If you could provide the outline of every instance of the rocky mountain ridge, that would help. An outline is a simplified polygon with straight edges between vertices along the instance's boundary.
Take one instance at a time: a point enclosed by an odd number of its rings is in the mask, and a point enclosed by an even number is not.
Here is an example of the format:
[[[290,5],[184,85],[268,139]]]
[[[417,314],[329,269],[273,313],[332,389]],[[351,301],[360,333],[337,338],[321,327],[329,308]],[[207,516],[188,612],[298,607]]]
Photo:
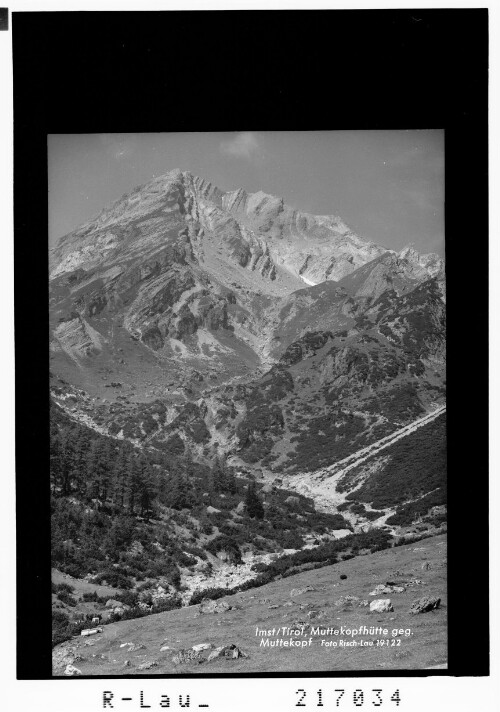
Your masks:
[[[337,216],[313,216],[286,205],[282,199],[261,192],[223,191],[202,178],[175,169],[124,196],[91,221],[62,239],[51,254],[51,352],[56,400],[73,416],[115,437],[130,439],[134,444],[164,447],[174,438],[197,458],[210,458],[218,448],[242,466],[291,469],[308,459],[300,450],[313,425],[333,447],[322,445],[327,457],[346,456],[345,441],[354,449],[403,425],[443,399],[445,343],[444,264],[437,255],[419,255],[412,245],[397,253],[359,238]],[[403,393],[407,408],[399,408]]]
[[[89,270],[120,254],[118,265],[141,251],[143,259],[145,249],[149,252],[161,245],[179,214],[188,223],[195,223],[184,232],[198,261],[204,258],[202,241],[205,231],[214,232],[227,243],[231,255],[241,266],[269,273],[272,281],[280,267],[309,284],[329,280],[338,280],[389,250],[359,237],[337,216],[318,216],[300,211],[284,203],[283,199],[262,192],[248,193],[242,189],[224,192],[206,180],[176,169],[136,189],[105,209],[93,220],[61,239],[51,255],[51,277],[81,269]],[[400,251],[400,257],[428,271],[429,276],[435,276],[442,267],[442,260],[436,255],[419,255],[412,245]]]

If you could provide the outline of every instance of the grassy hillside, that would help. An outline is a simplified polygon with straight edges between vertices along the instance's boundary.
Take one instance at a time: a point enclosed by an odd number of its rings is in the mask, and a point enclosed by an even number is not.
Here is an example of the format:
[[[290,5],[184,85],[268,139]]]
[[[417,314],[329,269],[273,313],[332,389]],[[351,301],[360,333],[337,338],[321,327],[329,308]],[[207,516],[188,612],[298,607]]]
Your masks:
[[[72,621],[103,609],[108,598],[97,587],[102,584],[115,589],[114,599],[130,607],[129,616],[140,615],[139,602],[153,603],[153,609],[180,606],[178,594],[183,592],[182,577],[198,571],[210,577],[214,562],[225,561],[239,564],[246,553],[281,552],[302,547],[306,537],[335,537],[334,531],[352,529],[342,515],[317,512],[311,499],[274,486],[266,486],[244,477],[237,477],[224,460],[216,458],[210,466],[197,463],[184,453],[175,454],[153,449],[138,449],[125,440],[113,439],[70,419],[58,406],[53,406],[51,422],[51,537],[52,566],[61,572],[95,585],[94,598],[75,596],[66,582],[54,582],[54,640],[58,641],[76,631]],[[142,596],[161,585],[169,595],[156,602]]]
[[[390,456],[388,462],[353,492],[347,495],[348,500],[368,503],[376,509],[398,506],[398,513],[401,517],[405,511],[424,513],[433,506],[446,505],[447,468],[446,447],[446,412],[430,422],[392,445],[389,451]],[[341,491],[348,489],[351,482],[355,482],[360,473],[354,468],[340,482],[337,488]],[[414,504],[404,507],[402,503],[422,497],[418,506]]]
[[[102,634],[88,638],[79,637],[54,648],[54,675],[61,675],[70,661],[85,675],[182,674],[367,670],[393,669],[400,670],[445,666],[447,659],[446,539],[443,535],[413,543],[344,561],[337,564],[276,581],[265,586],[220,599],[220,612],[203,613],[203,606],[197,605],[152,616],[140,620],[124,621],[104,626]],[[247,657],[235,659],[218,658],[205,662],[206,653],[200,658],[177,664],[172,660],[175,654],[201,643],[213,646],[236,645]],[[256,635],[256,629],[270,630],[284,626],[305,631],[303,635],[271,635],[268,640],[291,639],[313,642],[305,647],[267,647],[261,644],[262,636]],[[412,603],[423,596],[441,597],[440,607],[433,611],[416,615],[408,613]],[[363,626],[386,628],[388,634],[337,635],[319,631],[342,627],[351,629]],[[331,647],[320,642],[340,639],[361,641],[389,640],[389,643],[363,647]],[[379,597],[390,599],[395,610],[385,613],[373,613],[362,603]],[[392,582],[405,588],[405,592],[369,596],[376,585]]]

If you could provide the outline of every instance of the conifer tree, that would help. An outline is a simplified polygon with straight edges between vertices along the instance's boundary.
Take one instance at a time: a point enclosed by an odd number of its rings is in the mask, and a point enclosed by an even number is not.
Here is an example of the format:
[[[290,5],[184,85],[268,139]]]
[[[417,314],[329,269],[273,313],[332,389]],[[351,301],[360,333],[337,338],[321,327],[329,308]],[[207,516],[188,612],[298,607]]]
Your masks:
[[[133,455],[124,447],[120,447],[111,475],[112,489],[112,500],[121,507],[125,507],[125,500],[127,489],[127,485],[130,478],[130,462]]]
[[[193,506],[194,500],[192,489],[187,477],[182,473],[178,472],[173,475],[171,489],[168,498],[168,504],[175,509],[189,508]]]
[[[135,508],[140,496],[141,480],[141,472],[139,462],[137,456],[132,456],[128,467],[127,476],[128,474],[126,491],[129,511],[133,515],[135,512]]]
[[[92,440],[86,460],[87,492],[92,499],[99,499],[103,501],[107,499],[114,453],[111,452],[111,447],[104,438],[100,438]]]
[[[256,488],[255,482],[251,481],[248,486],[245,501],[246,506],[246,510],[248,514],[251,518],[263,519],[264,515],[264,508],[262,502],[257,493]]]
[[[210,480],[209,480],[214,492],[220,493],[221,492],[225,492],[233,494],[237,491],[236,482],[232,469],[228,467],[225,457],[218,457],[211,469]]]
[[[86,458],[89,447],[88,439],[85,436],[83,429],[75,429],[71,439],[72,441],[70,470],[69,475],[72,489],[81,495],[85,495],[86,479]]]
[[[148,461],[144,456],[140,456],[138,460],[138,482],[139,496],[140,514],[148,518],[152,508],[153,501],[156,495],[155,478],[154,470]]]

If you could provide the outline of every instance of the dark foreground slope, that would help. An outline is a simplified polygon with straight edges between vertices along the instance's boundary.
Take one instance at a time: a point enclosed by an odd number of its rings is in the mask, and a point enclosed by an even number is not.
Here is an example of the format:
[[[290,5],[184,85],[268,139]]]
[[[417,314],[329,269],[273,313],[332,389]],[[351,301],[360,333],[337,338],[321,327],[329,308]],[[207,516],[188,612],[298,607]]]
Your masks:
[[[446,536],[438,536],[415,543],[362,556],[314,571],[308,571],[259,588],[222,599],[221,612],[203,613],[198,605],[159,614],[138,620],[124,621],[104,626],[102,634],[91,637],[79,637],[58,646],[53,651],[54,675],[63,675],[67,665],[72,663],[84,675],[146,675],[321,671],[336,670],[422,669],[447,666]],[[209,650],[191,661],[175,663],[173,659],[179,652],[203,643],[216,647],[235,645],[247,656],[236,659],[218,658],[207,661]],[[415,615],[409,613],[412,602],[425,595],[442,599],[440,607],[433,611]],[[363,602],[380,598],[390,598],[395,611],[373,614]],[[404,588],[404,592],[370,596],[376,585],[392,582]],[[255,631],[289,627],[303,629],[303,634],[260,636]],[[262,640],[290,640],[291,636],[295,641],[306,641],[306,646],[272,647],[261,644]],[[386,628],[387,633],[350,634],[345,631],[363,627]],[[356,646],[341,644],[340,641],[372,641],[373,645]],[[340,631],[338,635],[328,632],[329,627]],[[331,641],[337,641],[337,647],[327,645]]]

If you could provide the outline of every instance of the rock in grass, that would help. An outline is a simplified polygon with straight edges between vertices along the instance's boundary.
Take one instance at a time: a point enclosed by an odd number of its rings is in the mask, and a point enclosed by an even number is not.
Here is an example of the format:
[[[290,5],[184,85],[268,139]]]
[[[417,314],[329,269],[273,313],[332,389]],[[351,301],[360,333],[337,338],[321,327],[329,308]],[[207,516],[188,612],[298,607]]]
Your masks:
[[[359,598],[355,596],[349,595],[345,595],[347,596],[342,596],[334,602],[335,607],[346,606],[353,606],[355,602],[359,601]]]
[[[212,644],[210,643],[201,643],[196,645],[192,646],[192,650],[198,652],[212,648]]]
[[[374,590],[369,593],[368,595],[373,596],[379,595],[386,592],[386,587],[384,584],[380,584],[376,586]]]
[[[176,665],[185,663],[189,663],[195,661],[202,662],[205,660],[200,656],[200,652],[191,649],[187,650],[181,650],[172,658],[172,662]]]
[[[77,676],[82,675],[82,673],[80,669],[71,664],[68,664],[65,669],[64,674],[64,675],[69,676]]]
[[[218,657],[219,657],[223,656],[222,651],[224,650],[224,646],[219,646],[208,655],[207,661],[210,661]]]
[[[376,599],[370,603],[370,612],[376,612],[378,613],[395,611],[394,610],[390,599]]]
[[[248,655],[246,654],[234,644],[231,644],[227,646],[221,646],[212,651],[206,660],[210,661],[216,658],[223,658],[236,659],[242,657],[248,657]]]
[[[96,627],[98,628],[83,629],[80,634],[82,636],[86,636],[95,635],[103,632],[103,628],[101,627]]]
[[[158,663],[155,661],[145,661],[138,666],[138,670],[147,670],[158,666]]]
[[[233,608],[230,604],[223,600],[203,600],[200,605],[198,611],[198,615],[207,614],[214,614],[227,611]]]
[[[406,589],[404,586],[398,585],[391,583],[387,583],[385,584],[381,584],[377,585],[373,591],[367,595],[373,596],[390,593],[404,593]]]
[[[439,608],[441,600],[439,597],[433,597],[425,596],[421,598],[414,600],[410,609],[409,613],[413,615],[428,612],[435,609]]]

